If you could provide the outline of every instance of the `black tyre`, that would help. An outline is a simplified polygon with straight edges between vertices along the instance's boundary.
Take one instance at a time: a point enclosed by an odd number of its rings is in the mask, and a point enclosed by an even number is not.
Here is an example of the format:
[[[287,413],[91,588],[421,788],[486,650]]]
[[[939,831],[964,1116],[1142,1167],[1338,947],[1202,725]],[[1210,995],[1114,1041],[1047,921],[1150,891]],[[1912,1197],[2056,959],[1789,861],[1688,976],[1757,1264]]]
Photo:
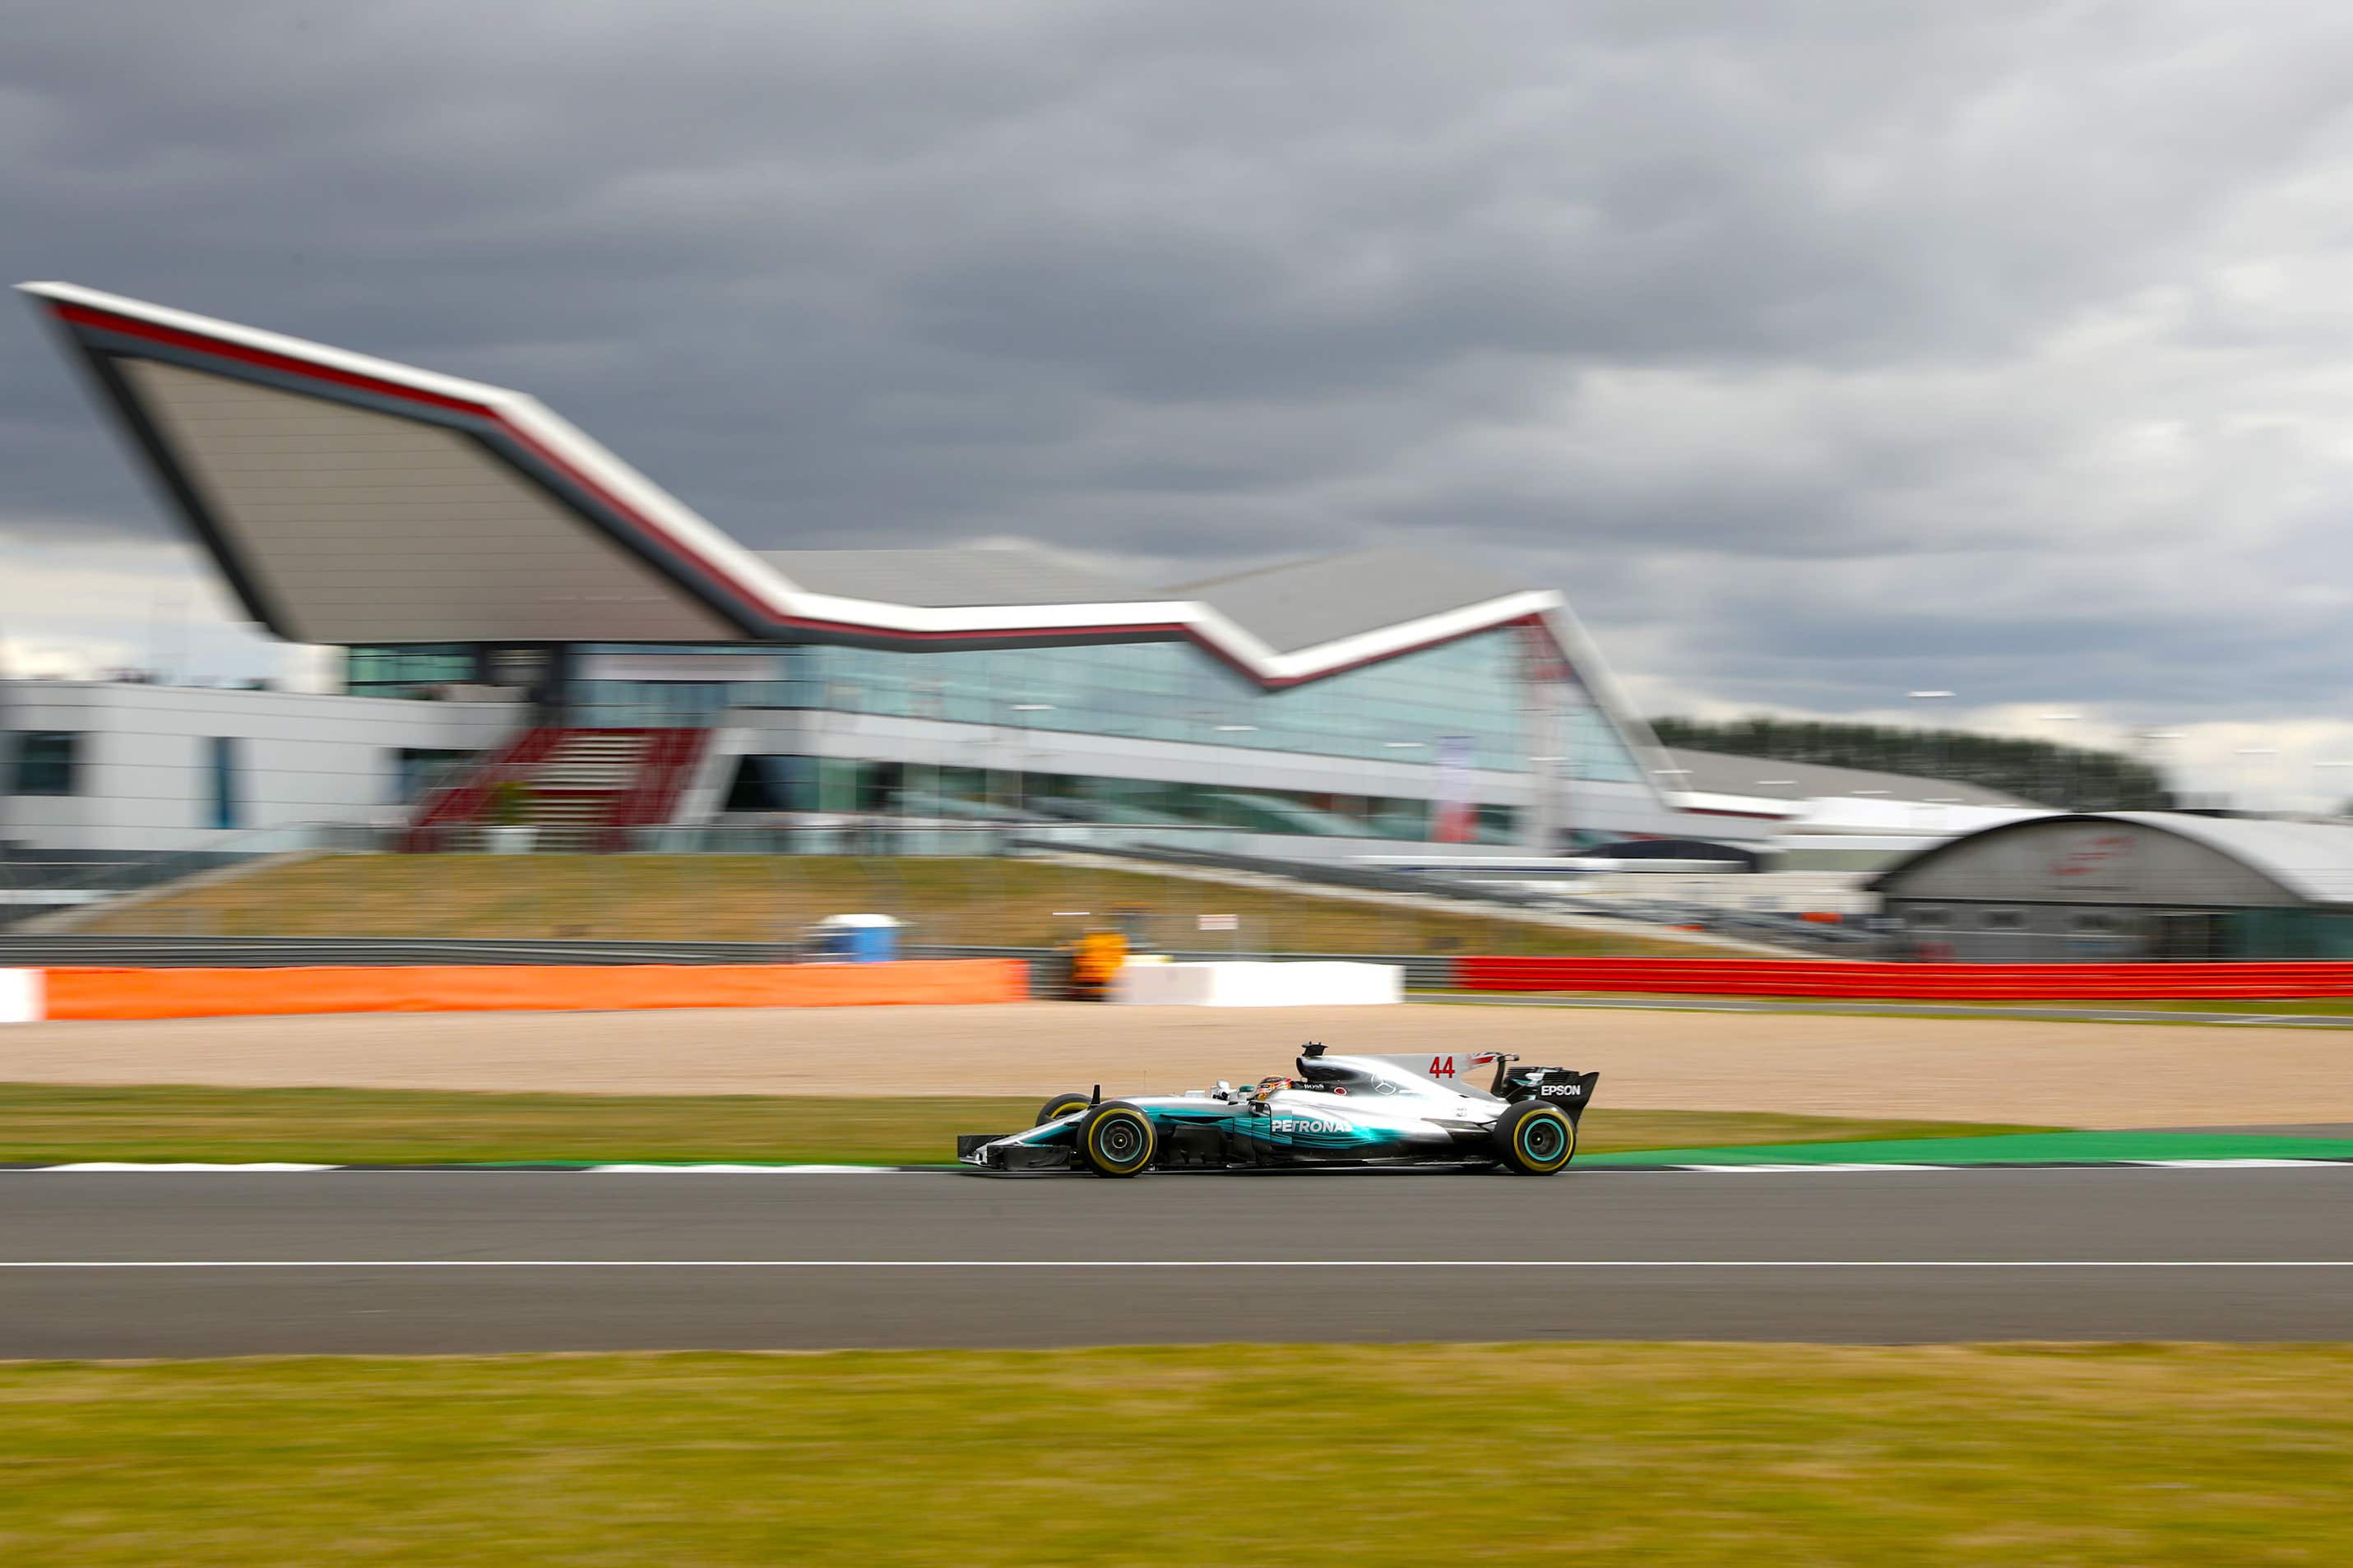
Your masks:
[[[1095,1107],[1080,1123],[1077,1132],[1078,1152],[1085,1167],[1104,1177],[1133,1177],[1149,1165],[1156,1151],[1156,1134],[1150,1118],[1139,1109],[1124,1102],[1108,1101]]]
[[[1086,1093],[1072,1091],[1056,1095],[1043,1103],[1032,1125],[1043,1125],[1076,1111],[1085,1110],[1092,1103],[1090,1096]]]
[[[1504,1168],[1519,1175],[1552,1174],[1568,1164],[1576,1151],[1577,1125],[1565,1112],[1548,1102],[1531,1099],[1510,1105],[1497,1120],[1493,1132],[1496,1152]]]

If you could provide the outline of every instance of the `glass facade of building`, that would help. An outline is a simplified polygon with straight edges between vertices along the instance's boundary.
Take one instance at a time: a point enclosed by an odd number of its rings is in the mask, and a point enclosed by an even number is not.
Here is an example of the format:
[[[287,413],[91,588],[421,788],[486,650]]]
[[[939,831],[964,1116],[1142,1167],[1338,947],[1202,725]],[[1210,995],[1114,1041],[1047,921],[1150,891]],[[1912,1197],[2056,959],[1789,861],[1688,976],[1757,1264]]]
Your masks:
[[[1188,641],[995,650],[879,650],[831,646],[582,645],[571,649],[570,721],[584,726],[628,727],[714,724],[730,710],[833,711],[989,726],[980,749],[933,766],[806,756],[748,757],[730,787],[729,809],[869,812],[966,817],[1034,813],[1103,822],[1193,822],[1261,832],[1415,839],[1427,837],[1443,741],[1461,764],[1485,773],[1520,773],[1542,765],[1575,781],[1641,782],[1640,766],[1597,705],[1572,687],[1555,762],[1534,761],[1515,630],[1504,628],[1433,647],[1283,690],[1265,691]],[[1424,766],[1433,776],[1411,797],[1330,795],[1036,773],[1022,734],[1061,732]],[[410,696],[432,683],[471,679],[466,647],[352,648],[348,690]],[[1516,816],[1512,805],[1480,800],[1474,833],[1482,842],[1510,842]],[[727,679],[697,679],[698,659]]]
[[[884,652],[839,647],[799,650],[791,706],[1014,726],[1019,728],[1393,762],[1431,761],[1440,736],[1469,737],[1478,767],[1514,772],[1525,767],[1522,705],[1509,634],[1492,634],[1417,652],[1290,689],[1266,692],[1190,643],[1157,643],[990,651]]]
[[[376,647],[356,647],[345,650],[344,688],[350,695],[410,698],[421,696],[433,687],[477,679],[478,654],[474,645],[407,645]]]
[[[727,813],[807,812],[850,815],[892,815],[961,821],[1047,820],[1118,826],[1175,825],[1261,834],[1409,841],[1427,840],[1431,833],[1432,802],[1422,798],[1374,796],[1336,792],[1261,789],[1042,773],[1021,767],[1018,754],[1008,754],[1001,765],[980,766],[890,763],[803,755],[749,755],[740,758],[723,805]],[[1479,804],[1471,827],[1476,843],[1514,844],[1521,816],[1512,805]]]
[[[1441,737],[1468,739],[1472,767],[1518,773],[1530,767],[1513,632],[1501,630],[1419,651],[1285,690],[1264,691],[1190,643],[1155,643],[997,650],[888,651],[827,646],[777,647],[774,679],[721,682],[575,680],[572,694],[576,722],[618,726],[710,722],[729,708],[830,710],[1398,763],[1434,763]],[[1597,708],[1576,700],[1564,748],[1573,778],[1638,782],[1640,768]],[[587,663],[603,655],[744,655],[744,648],[589,645],[578,650]]]

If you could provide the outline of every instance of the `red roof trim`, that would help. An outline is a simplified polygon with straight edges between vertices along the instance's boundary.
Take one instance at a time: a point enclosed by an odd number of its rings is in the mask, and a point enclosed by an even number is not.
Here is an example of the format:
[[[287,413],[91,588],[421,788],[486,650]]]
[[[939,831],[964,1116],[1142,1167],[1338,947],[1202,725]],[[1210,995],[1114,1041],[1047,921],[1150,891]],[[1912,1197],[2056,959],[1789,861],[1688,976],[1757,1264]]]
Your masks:
[[[296,374],[483,417],[493,416],[488,406],[277,353],[64,301],[55,301],[52,307],[59,318],[75,325],[188,349],[276,371]]]
[[[1128,634],[1169,634],[1198,637],[1193,628],[1182,623],[1163,623],[1099,626],[1083,625],[912,630],[877,626],[866,624],[819,620],[803,617],[779,617],[777,624],[799,629],[833,632],[912,641],[966,640],[1033,635],[1042,637],[1097,636],[1109,637]]]

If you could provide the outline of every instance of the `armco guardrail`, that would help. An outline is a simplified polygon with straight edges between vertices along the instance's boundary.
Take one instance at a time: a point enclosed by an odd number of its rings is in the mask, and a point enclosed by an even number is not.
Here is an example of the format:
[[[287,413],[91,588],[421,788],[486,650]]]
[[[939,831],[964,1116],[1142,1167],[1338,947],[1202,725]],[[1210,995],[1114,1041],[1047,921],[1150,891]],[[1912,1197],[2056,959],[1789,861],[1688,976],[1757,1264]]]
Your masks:
[[[1453,982],[1460,989],[1496,991],[1566,991],[1972,1000],[2175,999],[2353,995],[2353,963],[2317,961],[2221,963],[1922,963],[1656,958],[1613,959],[1466,957],[1455,960]]]

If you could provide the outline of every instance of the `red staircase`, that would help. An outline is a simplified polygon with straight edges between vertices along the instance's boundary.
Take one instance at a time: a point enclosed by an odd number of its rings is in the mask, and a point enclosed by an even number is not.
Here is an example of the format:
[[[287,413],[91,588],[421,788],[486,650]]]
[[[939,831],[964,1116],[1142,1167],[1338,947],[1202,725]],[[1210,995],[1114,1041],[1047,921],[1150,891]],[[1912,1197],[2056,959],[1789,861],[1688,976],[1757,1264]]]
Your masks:
[[[515,739],[449,785],[428,794],[420,802],[402,842],[404,852],[430,853],[471,847],[472,829],[483,824],[500,784],[512,781],[524,783],[565,731],[552,727],[533,727],[522,731]]]
[[[412,853],[476,848],[508,784],[521,786],[513,825],[535,828],[534,849],[561,852],[607,852],[628,848],[629,828],[662,825],[675,813],[709,743],[709,731],[687,729],[580,729],[537,727],[528,730],[453,786],[438,792],[422,802],[403,846]]]
[[[605,822],[605,840],[598,847],[616,849],[627,847],[627,828],[664,825],[674,816],[710,744],[711,731],[675,728],[651,731],[633,785],[613,804]]]

